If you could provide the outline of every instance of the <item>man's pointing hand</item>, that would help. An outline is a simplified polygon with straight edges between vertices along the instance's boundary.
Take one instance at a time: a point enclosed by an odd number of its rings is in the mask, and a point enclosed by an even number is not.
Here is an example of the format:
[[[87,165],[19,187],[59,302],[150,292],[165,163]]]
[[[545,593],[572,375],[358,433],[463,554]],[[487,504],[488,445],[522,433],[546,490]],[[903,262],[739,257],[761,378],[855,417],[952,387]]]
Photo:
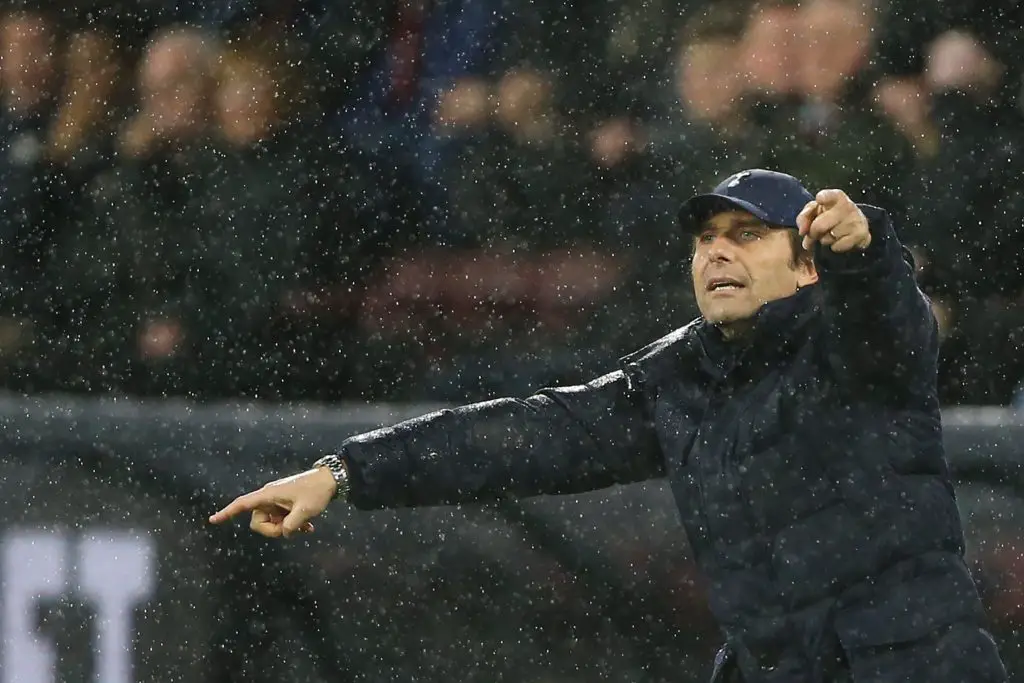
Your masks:
[[[871,241],[867,218],[860,209],[844,192],[834,189],[828,189],[818,192],[814,200],[808,202],[797,218],[797,226],[802,237],[804,249],[811,249],[816,241],[825,246],[830,246],[833,252],[846,252],[856,249],[865,250]]]
[[[330,471],[326,468],[320,467],[268,483],[259,489],[240,496],[209,518],[209,523],[220,524],[246,512],[252,512],[250,530],[269,538],[288,537],[297,532],[308,533],[314,531],[310,520],[324,511],[334,495],[337,485]]]

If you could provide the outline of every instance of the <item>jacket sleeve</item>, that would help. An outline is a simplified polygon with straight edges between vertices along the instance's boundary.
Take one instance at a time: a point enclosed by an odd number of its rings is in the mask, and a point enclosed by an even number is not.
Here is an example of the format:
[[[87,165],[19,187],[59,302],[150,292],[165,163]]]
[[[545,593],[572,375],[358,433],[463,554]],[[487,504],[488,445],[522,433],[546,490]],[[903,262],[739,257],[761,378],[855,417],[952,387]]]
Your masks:
[[[899,242],[886,212],[875,207],[859,205],[868,220],[872,239],[866,250],[838,253],[818,244],[815,255],[820,279],[823,310],[827,324],[827,336],[821,341],[831,365],[849,377],[860,378],[875,383],[881,378],[898,381],[902,387],[912,390],[934,377],[938,351],[937,324],[929,301],[917,285],[912,258]]]
[[[662,476],[663,462],[641,390],[620,370],[583,385],[542,390],[526,399],[506,398],[443,410],[350,438],[343,443],[340,455],[350,471],[350,502],[360,509],[371,509],[450,504],[546,494],[574,493]]]

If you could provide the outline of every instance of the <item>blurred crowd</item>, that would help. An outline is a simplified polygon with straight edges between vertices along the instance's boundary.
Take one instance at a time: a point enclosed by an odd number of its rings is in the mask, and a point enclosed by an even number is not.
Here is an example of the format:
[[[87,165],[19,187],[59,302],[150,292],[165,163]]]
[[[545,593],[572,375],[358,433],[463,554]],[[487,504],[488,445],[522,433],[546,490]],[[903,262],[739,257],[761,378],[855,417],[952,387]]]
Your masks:
[[[941,391],[945,404],[1013,404],[1024,376],[1024,199],[1018,187],[1024,168],[1023,6],[1010,0],[801,0],[382,0],[79,0],[0,2],[0,382],[11,390],[321,400],[468,400],[586,379],[607,369],[615,358],[689,321],[695,314],[688,274],[689,244],[673,226],[679,202],[743,167],[767,167],[798,175],[809,188],[840,187],[859,201],[887,207],[915,254],[921,284],[932,297],[943,337]]]

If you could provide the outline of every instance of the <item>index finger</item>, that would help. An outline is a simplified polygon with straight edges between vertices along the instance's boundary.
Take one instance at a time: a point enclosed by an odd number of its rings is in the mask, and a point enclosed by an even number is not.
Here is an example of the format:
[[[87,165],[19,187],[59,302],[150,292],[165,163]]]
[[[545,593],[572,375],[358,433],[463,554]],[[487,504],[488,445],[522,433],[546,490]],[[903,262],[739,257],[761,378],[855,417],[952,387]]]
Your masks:
[[[218,524],[226,521],[238,515],[246,512],[250,512],[266,504],[271,501],[271,494],[264,490],[257,490],[238,497],[226,506],[209,517],[209,523]]]
[[[810,200],[805,206],[798,215],[796,221],[799,233],[803,235],[807,233],[811,223],[818,213],[819,205],[815,200]]]
[[[817,202],[827,208],[831,208],[839,204],[848,199],[846,194],[842,190],[836,189],[826,189],[818,192],[815,198]]]

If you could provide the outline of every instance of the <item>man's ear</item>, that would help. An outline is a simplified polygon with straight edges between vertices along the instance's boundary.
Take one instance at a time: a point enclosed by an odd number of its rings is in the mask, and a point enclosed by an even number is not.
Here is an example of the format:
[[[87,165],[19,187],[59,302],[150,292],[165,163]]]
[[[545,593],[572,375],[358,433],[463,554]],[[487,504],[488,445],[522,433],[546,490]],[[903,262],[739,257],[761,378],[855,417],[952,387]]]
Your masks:
[[[798,287],[802,288],[816,283],[819,277],[814,262],[809,260],[799,262],[798,269]]]

